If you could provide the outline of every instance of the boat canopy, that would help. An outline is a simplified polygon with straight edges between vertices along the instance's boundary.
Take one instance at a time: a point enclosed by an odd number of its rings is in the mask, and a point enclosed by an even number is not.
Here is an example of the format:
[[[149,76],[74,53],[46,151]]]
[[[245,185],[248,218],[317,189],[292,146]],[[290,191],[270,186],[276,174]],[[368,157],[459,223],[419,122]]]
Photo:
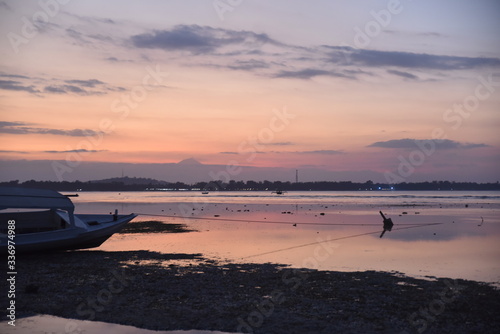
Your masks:
[[[30,208],[61,209],[72,213],[74,210],[74,206],[69,198],[55,191],[51,190],[26,188],[14,187],[0,187],[0,210],[11,208]]]

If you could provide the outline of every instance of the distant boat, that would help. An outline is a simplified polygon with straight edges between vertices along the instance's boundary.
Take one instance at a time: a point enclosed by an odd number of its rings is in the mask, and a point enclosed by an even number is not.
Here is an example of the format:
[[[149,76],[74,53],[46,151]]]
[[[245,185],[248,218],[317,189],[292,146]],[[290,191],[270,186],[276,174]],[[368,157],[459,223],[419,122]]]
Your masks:
[[[4,254],[9,249],[14,249],[16,253],[21,252],[34,252],[54,250],[64,250],[94,248],[99,246],[115,233],[122,229],[125,225],[137,216],[136,214],[118,215],[116,209],[114,214],[74,214],[74,205],[68,197],[57,192],[50,190],[7,187],[0,187],[0,249]]]
[[[284,195],[282,194],[286,193],[286,191],[278,190],[275,191],[271,193],[276,193],[278,195]]]
[[[203,191],[202,194],[209,194],[209,192],[207,191]]]

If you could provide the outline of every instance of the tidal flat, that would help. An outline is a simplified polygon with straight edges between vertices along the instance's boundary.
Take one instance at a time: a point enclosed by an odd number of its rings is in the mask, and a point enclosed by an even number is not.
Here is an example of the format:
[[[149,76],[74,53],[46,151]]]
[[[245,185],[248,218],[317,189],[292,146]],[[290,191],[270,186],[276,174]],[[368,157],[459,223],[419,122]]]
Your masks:
[[[278,197],[267,193],[246,192],[210,194],[146,192],[142,193],[84,193],[74,201],[78,213],[132,212],[141,214],[123,230],[95,249],[37,254],[18,254],[16,260],[16,314],[20,321],[34,322],[37,329],[58,333],[80,333],[84,330],[78,320],[90,320],[93,327],[107,332],[109,324],[133,325],[131,331],[142,329],[162,331],[193,330],[251,333],[496,333],[500,325],[497,311],[500,307],[498,249],[500,200],[496,193],[465,194],[452,192],[406,193],[376,193],[368,192],[334,193],[306,192]],[[46,328],[41,324],[51,319],[28,317],[37,314],[54,316],[65,323],[58,328]],[[379,210],[394,221],[394,228],[381,238],[382,220]],[[0,283],[1,293],[5,295],[8,287],[5,280]],[[6,301],[2,298],[0,306],[6,311]]]
[[[18,316],[34,314],[48,314],[70,319],[89,320],[120,324],[155,330],[207,330],[250,333],[334,333],[495,333],[499,327],[500,291],[489,284],[459,279],[439,278],[417,279],[395,272],[362,271],[358,272],[342,272],[292,268],[280,264],[230,263],[219,263],[200,254],[164,254],[147,251],[73,251],[19,256],[16,302]],[[6,283],[2,280],[2,294],[6,291]],[[4,311],[7,306],[3,300],[1,306]]]

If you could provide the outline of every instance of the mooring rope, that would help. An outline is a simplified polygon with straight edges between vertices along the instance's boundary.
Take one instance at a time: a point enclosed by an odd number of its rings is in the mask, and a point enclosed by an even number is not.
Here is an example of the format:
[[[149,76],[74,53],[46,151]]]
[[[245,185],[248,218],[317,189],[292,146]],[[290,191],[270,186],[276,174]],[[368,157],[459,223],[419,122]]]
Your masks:
[[[288,221],[269,221],[257,220],[235,219],[228,218],[208,217],[179,216],[175,215],[154,214],[146,213],[136,213],[134,214],[145,216],[172,218],[182,219],[203,220],[225,221],[234,222],[254,223],[273,224],[300,225],[304,225],[337,226],[374,226],[380,224],[354,223],[304,223]],[[398,224],[398,226],[424,226],[429,225],[426,223],[422,224],[410,223],[405,224]]]
[[[379,229],[378,231],[370,232],[359,234],[346,236],[332,239],[328,239],[309,243],[296,246],[293,246],[281,249],[265,252],[248,256],[243,257],[240,259],[245,259],[255,257],[271,254],[284,251],[305,247],[309,246],[328,242],[341,240],[353,238],[368,235],[382,233]],[[440,225],[444,223],[428,223],[424,224],[415,226],[410,226],[399,228],[394,229],[391,231],[401,230],[419,227],[429,226],[436,225]]]
[[[351,223],[305,223],[295,222],[273,221],[252,220],[209,217],[203,217],[183,216],[159,214],[141,213],[136,213],[137,215],[183,219],[202,220],[209,220],[235,222],[255,223],[274,224],[284,224],[297,226],[299,225],[310,225],[333,226],[375,226],[375,224]],[[271,251],[261,253],[243,257],[240,259],[244,259],[261,256],[275,253],[309,246],[328,242],[342,240],[380,233],[382,232],[379,230],[376,231],[346,236],[337,238],[318,241]],[[445,223],[429,223],[415,224],[408,223],[404,224],[397,224],[397,226],[405,226],[403,227],[393,228],[392,231],[402,230],[420,227],[432,226],[444,224]]]

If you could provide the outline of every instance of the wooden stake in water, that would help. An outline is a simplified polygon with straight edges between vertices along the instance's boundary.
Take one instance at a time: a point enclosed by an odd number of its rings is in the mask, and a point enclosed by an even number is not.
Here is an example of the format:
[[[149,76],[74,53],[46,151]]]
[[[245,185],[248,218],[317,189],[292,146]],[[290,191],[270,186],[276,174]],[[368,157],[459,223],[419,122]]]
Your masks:
[[[386,218],[382,211],[379,211],[383,219],[383,230],[380,236],[380,238],[382,238],[386,231],[391,231],[394,225],[391,218]]]

